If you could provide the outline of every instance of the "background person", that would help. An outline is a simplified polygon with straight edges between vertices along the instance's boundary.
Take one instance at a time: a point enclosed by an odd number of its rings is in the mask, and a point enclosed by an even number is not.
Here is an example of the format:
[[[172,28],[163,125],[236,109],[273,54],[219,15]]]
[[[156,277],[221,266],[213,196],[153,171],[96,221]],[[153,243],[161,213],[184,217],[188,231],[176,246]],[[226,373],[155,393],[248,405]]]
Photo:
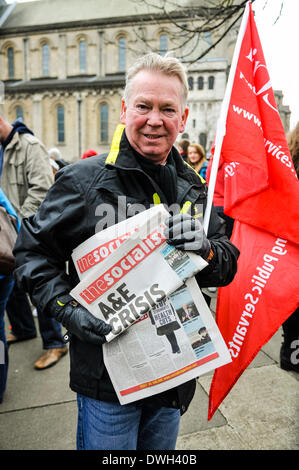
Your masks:
[[[184,161],[187,161],[188,155],[188,146],[190,145],[190,141],[187,139],[181,139],[178,144],[178,148],[179,152],[182,157]]]
[[[299,308],[297,308],[289,318],[282,324],[283,336],[283,342],[280,351],[280,365],[282,369],[294,371],[298,373],[299,371],[299,356],[298,352],[299,346]],[[297,177],[299,177],[299,121],[295,128],[288,136],[288,145],[293,161]]]
[[[98,154],[95,150],[91,149],[87,150],[86,150],[81,157],[81,159],[85,159]]]
[[[44,199],[48,190],[53,183],[53,173],[49,161],[49,155],[43,144],[34,136],[32,131],[21,121],[17,121],[11,124],[0,116],[0,134],[1,150],[0,154],[1,170],[1,187],[20,219],[35,213]],[[13,331],[7,337],[7,343],[10,344],[36,337],[36,329],[30,304],[25,291],[15,283],[6,305],[6,311]],[[63,340],[60,324],[54,319],[46,317],[37,307],[39,327],[45,352],[33,366],[38,370],[53,366],[68,350]]]
[[[52,159],[54,161],[59,168],[57,169],[59,169],[69,164],[69,163],[62,158],[62,156],[61,152],[58,148],[54,147],[48,151],[51,160]]]
[[[12,275],[0,275],[0,404],[2,403],[4,394],[6,387],[8,368],[9,359],[8,358],[8,347],[6,339],[4,318],[7,301],[11,293],[14,284],[14,280]],[[4,208],[7,212],[9,214],[16,218],[17,222],[17,227],[19,230],[20,223],[16,213],[13,208],[9,201],[3,192],[0,187],[0,206]]]
[[[204,180],[206,177],[206,172],[208,164],[203,147],[200,144],[192,143],[188,146],[187,155],[187,161]]]

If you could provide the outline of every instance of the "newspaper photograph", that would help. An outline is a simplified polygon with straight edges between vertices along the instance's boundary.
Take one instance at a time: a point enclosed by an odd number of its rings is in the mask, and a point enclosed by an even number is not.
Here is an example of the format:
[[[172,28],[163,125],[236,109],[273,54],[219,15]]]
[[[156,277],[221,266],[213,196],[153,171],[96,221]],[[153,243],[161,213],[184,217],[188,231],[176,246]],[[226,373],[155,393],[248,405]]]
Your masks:
[[[70,293],[76,300],[93,314],[111,325],[113,331],[106,337],[107,341],[111,341],[139,319],[166,296],[174,291],[183,284],[183,281],[191,277],[205,267],[207,263],[199,256],[179,250],[167,244],[165,239],[163,218],[169,217],[169,213],[162,206],[149,213],[147,221],[136,230],[132,229],[134,234],[121,243],[108,257],[92,266],[88,273],[83,276],[81,281]],[[95,251],[94,247],[87,243],[83,257],[87,258],[86,254],[92,256]],[[78,258],[73,257],[75,263],[79,266]],[[113,235],[118,235],[116,227]],[[107,237],[104,241],[107,245]]]

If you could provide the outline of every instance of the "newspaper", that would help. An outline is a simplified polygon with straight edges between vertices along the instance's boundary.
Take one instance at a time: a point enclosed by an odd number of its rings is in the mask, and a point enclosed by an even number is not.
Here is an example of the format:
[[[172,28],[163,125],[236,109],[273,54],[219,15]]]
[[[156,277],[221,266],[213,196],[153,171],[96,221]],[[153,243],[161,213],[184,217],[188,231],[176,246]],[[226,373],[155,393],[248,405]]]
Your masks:
[[[105,244],[98,245],[99,237],[92,237],[85,245],[85,255],[81,248],[74,251],[72,256],[78,270],[85,273],[81,282],[71,291],[71,295],[94,315],[112,326],[112,331],[106,338],[108,342],[112,340],[137,321],[149,310],[166,296],[182,286],[184,280],[192,276],[208,264],[199,256],[179,250],[167,244],[164,234],[165,220],[170,215],[162,204],[149,210],[146,222],[139,226],[131,220],[129,228],[127,224],[122,224],[121,233],[119,227],[102,232],[101,237]],[[113,241],[117,247],[116,241],[122,239],[122,244],[112,252]],[[110,253],[102,262],[100,254],[106,253],[110,246]],[[145,214],[136,221],[144,221]],[[112,234],[115,238],[106,238]]]
[[[208,265],[200,256],[179,250],[167,244],[164,236],[165,220],[170,215],[163,206],[159,205],[96,234],[74,250],[72,257],[81,281],[70,294],[96,316],[111,324],[113,330],[106,338],[108,342],[103,345],[104,361],[117,395],[121,404],[126,404],[165,391],[232,361],[229,352],[193,275]]]

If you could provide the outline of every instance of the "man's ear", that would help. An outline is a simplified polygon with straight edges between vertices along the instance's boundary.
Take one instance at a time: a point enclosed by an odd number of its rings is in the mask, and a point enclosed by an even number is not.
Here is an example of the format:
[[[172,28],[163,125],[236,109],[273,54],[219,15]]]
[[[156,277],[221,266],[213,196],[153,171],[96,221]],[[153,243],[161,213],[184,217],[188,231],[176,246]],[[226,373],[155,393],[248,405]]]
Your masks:
[[[179,133],[182,133],[185,129],[186,124],[189,113],[189,108],[186,107],[183,114],[182,115],[181,123]]]
[[[121,104],[120,121],[121,124],[126,124],[126,113],[127,107],[124,99],[123,97]]]

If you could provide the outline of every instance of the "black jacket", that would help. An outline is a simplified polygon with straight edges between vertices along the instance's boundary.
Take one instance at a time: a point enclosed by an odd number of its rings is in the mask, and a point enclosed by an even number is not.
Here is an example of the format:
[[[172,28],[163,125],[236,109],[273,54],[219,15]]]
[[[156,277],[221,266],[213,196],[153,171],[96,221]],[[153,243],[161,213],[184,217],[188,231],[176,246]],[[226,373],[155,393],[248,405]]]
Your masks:
[[[155,202],[168,203],[162,190],[142,169],[134,152],[123,133],[118,148],[107,156],[95,156],[65,167],[57,173],[55,183],[49,191],[39,210],[34,216],[24,219],[15,248],[17,267],[15,273],[17,280],[29,294],[34,304],[47,314],[47,304],[58,295],[69,292],[79,281],[71,260],[72,250],[95,233],[96,228],[105,222],[107,226],[117,222],[120,218],[124,219],[126,210],[134,204],[141,204],[148,208]],[[105,367],[103,363],[102,348],[81,341],[73,335],[70,345],[70,386],[72,390],[92,398],[108,401],[118,401]],[[208,234],[215,255],[211,263],[197,277],[200,286],[222,286],[231,282],[236,272],[237,266],[238,251],[223,234],[223,229],[221,220],[213,209]],[[182,207],[186,202],[192,211],[196,210],[194,204],[206,205],[206,186],[194,171],[182,159],[176,150],[172,149],[172,157],[176,167],[177,177],[177,202]],[[195,380],[156,396],[152,400],[161,405],[181,408],[181,414],[186,410],[193,396],[195,388]],[[115,208],[113,213],[109,218],[101,205],[105,203]],[[121,207],[117,206],[118,196],[122,196]],[[69,260],[69,268],[67,273],[65,267]],[[202,216],[197,209],[197,216]]]

